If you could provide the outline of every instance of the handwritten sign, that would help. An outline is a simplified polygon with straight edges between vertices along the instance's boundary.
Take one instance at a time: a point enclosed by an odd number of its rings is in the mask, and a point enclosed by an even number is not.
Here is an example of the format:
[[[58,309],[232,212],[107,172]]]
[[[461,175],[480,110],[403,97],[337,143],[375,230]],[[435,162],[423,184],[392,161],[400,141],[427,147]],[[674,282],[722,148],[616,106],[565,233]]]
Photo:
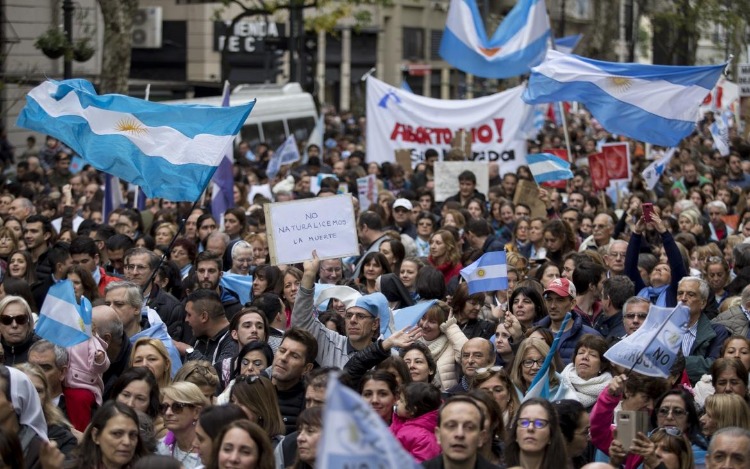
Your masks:
[[[376,177],[374,174],[370,174],[370,175],[357,179],[358,195],[360,206],[366,208],[377,203],[378,193],[378,189]]]
[[[436,201],[441,202],[445,200],[449,197],[458,193],[459,186],[458,179],[459,174],[466,170],[473,172],[476,177],[477,184],[476,188],[480,193],[487,194],[489,187],[489,170],[487,162],[465,161],[456,161],[444,162],[437,161],[434,166],[435,181],[434,182]]]
[[[513,201],[514,204],[523,203],[530,207],[532,217],[545,217],[547,216],[545,203],[539,198],[539,189],[535,182],[521,179],[518,182]]]
[[[272,264],[292,264],[311,259],[313,249],[317,251],[318,256],[323,259],[346,257],[360,254],[352,198],[348,195],[333,196],[270,204],[266,204],[264,208],[267,224],[266,228]]]

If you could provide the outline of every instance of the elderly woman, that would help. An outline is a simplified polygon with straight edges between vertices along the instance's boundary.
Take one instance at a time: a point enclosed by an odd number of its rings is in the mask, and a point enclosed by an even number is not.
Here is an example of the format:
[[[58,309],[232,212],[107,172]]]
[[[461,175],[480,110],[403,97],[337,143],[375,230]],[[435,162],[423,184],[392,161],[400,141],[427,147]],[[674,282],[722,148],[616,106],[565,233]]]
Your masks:
[[[541,368],[546,356],[550,354],[550,346],[543,340],[531,337],[522,341],[519,347],[510,374],[511,378],[520,399],[527,394],[536,375]],[[551,361],[548,373],[550,392],[549,391],[550,400],[567,399],[572,399],[577,400],[576,394],[562,382],[560,374],[556,372],[554,361]]]
[[[561,373],[561,380],[567,387],[574,390],[578,400],[588,411],[592,408],[601,392],[605,389],[612,378],[609,361],[603,356],[608,348],[608,343],[603,337],[585,333],[580,339],[576,345],[573,356],[573,361],[564,368]]]

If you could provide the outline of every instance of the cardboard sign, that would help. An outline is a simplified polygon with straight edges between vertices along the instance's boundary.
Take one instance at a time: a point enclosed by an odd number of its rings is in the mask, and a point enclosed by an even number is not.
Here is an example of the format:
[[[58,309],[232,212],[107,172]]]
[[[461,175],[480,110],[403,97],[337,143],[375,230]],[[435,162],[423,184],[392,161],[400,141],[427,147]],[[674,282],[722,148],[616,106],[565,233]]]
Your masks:
[[[523,179],[519,179],[516,189],[513,201],[514,204],[522,203],[529,206],[531,209],[531,217],[547,217],[546,205],[539,197],[539,189],[535,182]]]
[[[272,265],[298,263],[312,258],[312,251],[316,250],[321,259],[347,257],[360,254],[352,198],[348,195],[333,196],[269,204],[265,204],[266,229]]]
[[[454,149],[460,150],[464,160],[467,160],[470,155],[472,155],[472,137],[470,133],[464,129],[459,129],[455,133],[451,142],[451,148]]]
[[[408,177],[412,172],[412,163],[411,150],[405,149],[400,149],[395,151],[395,156],[397,164],[401,166]]]
[[[434,184],[436,201],[441,202],[458,193],[459,188],[458,175],[467,169],[475,174],[477,183],[476,188],[479,192],[486,195],[489,189],[489,168],[487,162],[476,162],[470,161],[460,162],[454,161],[448,162],[444,162],[437,161],[434,166],[434,171],[435,179]]]
[[[358,195],[360,206],[363,210],[365,210],[372,205],[377,204],[378,192],[378,187],[376,177],[373,173],[365,177],[357,179]]]
[[[608,175],[605,157],[604,153],[596,153],[588,156],[589,168],[593,186],[595,190],[603,190],[608,187],[610,179]]]

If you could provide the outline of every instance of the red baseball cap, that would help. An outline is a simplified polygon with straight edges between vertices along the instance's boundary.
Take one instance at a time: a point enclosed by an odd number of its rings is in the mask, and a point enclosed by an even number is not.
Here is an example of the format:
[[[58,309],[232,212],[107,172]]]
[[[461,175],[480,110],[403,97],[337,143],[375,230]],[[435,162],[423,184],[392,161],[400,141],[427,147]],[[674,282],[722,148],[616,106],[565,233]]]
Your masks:
[[[575,300],[576,296],[576,291],[575,287],[572,282],[567,279],[563,278],[558,278],[551,281],[548,286],[544,291],[545,294],[551,292],[556,294],[562,297],[569,297]]]

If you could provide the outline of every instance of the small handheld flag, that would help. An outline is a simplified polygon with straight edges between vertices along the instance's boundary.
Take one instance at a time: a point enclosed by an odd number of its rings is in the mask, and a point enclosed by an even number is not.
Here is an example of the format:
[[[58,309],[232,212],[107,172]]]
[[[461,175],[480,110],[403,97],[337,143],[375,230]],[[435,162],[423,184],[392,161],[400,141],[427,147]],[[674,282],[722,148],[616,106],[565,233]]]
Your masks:
[[[550,181],[554,181],[572,179],[574,176],[570,168],[570,163],[550,153],[527,154],[527,162],[530,170],[537,184]]]
[[[672,147],[666,151],[663,157],[651,163],[642,173],[645,183],[649,190],[653,190],[669,164],[677,148]]]
[[[294,134],[290,134],[288,138],[282,144],[274,153],[271,157],[266,172],[269,177],[275,177],[278,173],[282,165],[289,164],[300,160],[301,157]]]
[[[504,251],[495,251],[486,253],[475,262],[460,271],[461,276],[467,281],[469,294],[477,293],[487,291],[503,290],[508,288],[507,277],[507,272],[506,255]]]
[[[425,314],[429,308],[435,304],[436,300],[430,300],[415,304],[415,305],[397,310],[393,311],[394,323],[394,331],[399,331],[405,328],[416,326],[421,319]],[[390,332],[383,336],[386,338],[391,335]]]
[[[92,336],[91,326],[92,322],[92,307],[88,299],[81,297],[81,305],[77,303],[72,282],[67,279],[51,286],[43,303],[35,329],[36,334],[45,339],[62,347],[70,347],[86,341]]]

